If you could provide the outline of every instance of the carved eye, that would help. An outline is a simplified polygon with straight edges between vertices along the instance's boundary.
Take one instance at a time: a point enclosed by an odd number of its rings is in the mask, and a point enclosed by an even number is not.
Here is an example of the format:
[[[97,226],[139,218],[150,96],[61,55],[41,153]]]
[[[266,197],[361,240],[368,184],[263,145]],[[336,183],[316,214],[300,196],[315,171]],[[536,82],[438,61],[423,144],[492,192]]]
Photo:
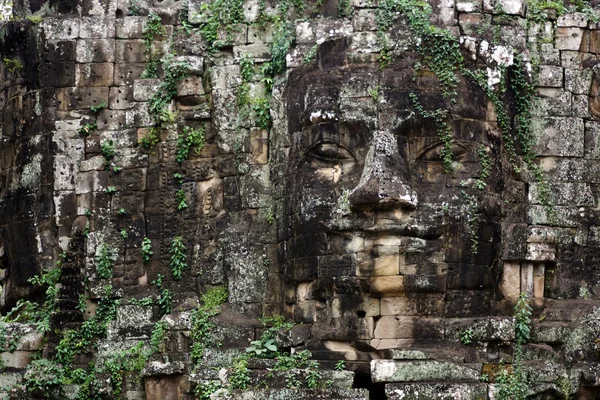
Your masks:
[[[354,155],[346,148],[340,144],[334,143],[321,142],[313,145],[304,153],[308,159],[329,163],[342,163],[355,161]]]
[[[444,143],[439,142],[431,146],[423,151],[417,158],[417,160],[422,161],[443,161],[443,157]],[[463,145],[456,143],[452,143],[451,156],[453,161],[464,161],[464,159],[468,153],[468,151]]]

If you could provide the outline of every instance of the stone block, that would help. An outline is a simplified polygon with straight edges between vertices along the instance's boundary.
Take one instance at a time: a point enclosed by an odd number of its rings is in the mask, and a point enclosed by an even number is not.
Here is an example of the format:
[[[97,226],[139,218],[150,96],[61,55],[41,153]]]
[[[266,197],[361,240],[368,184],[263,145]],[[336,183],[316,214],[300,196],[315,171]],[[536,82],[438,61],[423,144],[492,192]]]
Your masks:
[[[579,12],[574,12],[570,13],[565,13],[557,19],[557,27],[582,27],[580,28],[587,27],[588,19],[585,13]]]
[[[116,40],[115,59],[117,63],[143,63],[146,59],[146,49],[144,44],[142,40]]]
[[[57,97],[59,100],[59,110],[65,110],[88,109],[92,106],[96,106],[103,103],[108,105],[108,97],[109,87],[79,87],[77,88],[69,88],[57,90]]]
[[[115,62],[115,43],[114,39],[79,39],[77,43],[75,55],[75,61],[82,63],[92,63]]]
[[[541,119],[534,119],[533,124],[537,131],[535,133],[538,137],[538,141],[535,148],[536,153],[541,156],[581,157],[584,155],[584,126],[583,119],[579,118],[571,118],[550,117]]]
[[[119,20],[121,21],[116,25],[116,39],[141,39],[143,34],[143,30],[145,23],[146,18],[139,16],[127,16]]]
[[[538,88],[537,93],[539,99],[534,110],[532,110],[533,115],[538,116],[545,116],[550,115],[556,117],[571,117],[573,112],[572,103],[572,94],[561,89],[553,88]]]
[[[76,194],[80,194],[94,192],[98,192],[103,191],[106,187],[106,175],[104,172],[94,171],[84,172],[77,174],[76,179],[76,185],[75,190]]]
[[[241,84],[240,69],[239,65],[231,65],[227,66],[215,67],[211,70],[211,80],[214,89],[221,90],[225,90],[233,88],[238,86]]]
[[[114,74],[114,84],[118,86],[127,85],[133,85],[134,81],[140,77],[146,68],[146,63],[119,63],[115,65]]]
[[[478,382],[481,368],[481,364],[476,364],[469,367],[448,362],[434,361],[403,361],[381,360],[371,360],[371,373],[372,381],[376,383],[381,382],[416,382],[439,381],[469,381]]]
[[[75,63],[72,61],[54,61],[56,62],[41,63],[39,68],[40,72],[40,80],[42,85],[49,87],[64,87],[75,86]]]
[[[592,82],[593,71],[588,69],[587,70],[566,68],[565,71],[565,83],[564,85],[565,89],[575,94],[585,95],[589,95]]]
[[[585,183],[549,183],[550,193],[550,202],[556,206],[595,206],[595,199],[590,185]],[[529,196],[531,204],[541,204],[539,189],[539,184],[533,183],[530,187],[530,194]]]
[[[80,22],[79,37],[83,39],[98,38],[115,38],[115,18],[93,16],[95,17],[80,17]]]
[[[578,118],[591,119],[589,97],[588,95],[573,95],[573,116]]]
[[[554,261],[556,257],[556,250],[555,245],[551,244],[541,243],[527,243],[527,249],[526,260],[533,261]],[[542,296],[538,296],[543,298],[543,276],[542,279]],[[533,288],[535,289],[535,283],[532,281]]]
[[[563,84],[563,68],[558,66],[554,66],[542,65],[540,67],[538,85],[544,87],[549,87],[562,88]]]
[[[75,71],[75,85],[78,86],[90,87],[105,86],[110,86],[113,84],[114,68],[114,63],[90,63],[88,64],[77,64]]]
[[[44,56],[44,60],[51,62],[54,61],[71,61],[75,58],[77,41],[73,40],[45,40]]]
[[[200,96],[205,95],[205,93],[202,81],[202,76],[193,75],[191,76],[187,76],[181,83],[178,88],[177,96]]]
[[[268,44],[260,43],[256,43],[247,45],[239,46],[233,46],[234,57],[239,58],[237,59],[247,56],[251,57],[256,62],[265,62],[271,60],[271,52]]]
[[[482,10],[482,2],[480,1],[475,0],[469,1],[460,1],[460,0],[456,2],[455,6],[457,11],[463,13],[481,12]]]
[[[256,165],[257,164],[266,164],[268,160],[269,134],[268,130],[263,129],[255,128],[250,131],[250,164]]]
[[[477,35],[477,31],[483,23],[491,23],[491,16],[481,13],[460,13],[459,16],[458,23],[460,27],[462,33],[466,35]]]
[[[568,50],[579,51],[582,41],[583,33],[583,29],[579,28],[569,27],[556,28],[556,34],[555,45],[557,49],[562,50]]]
[[[395,383],[385,385],[385,392],[388,400],[410,400],[427,399],[450,400],[454,400],[458,398],[462,400],[474,400],[487,399],[488,385],[485,383],[426,383]]]
[[[528,213],[528,219],[529,223],[539,225],[552,225],[560,227],[569,227],[576,228],[579,224],[579,220],[586,215],[582,214],[577,207],[572,207],[558,206],[554,207],[555,212],[555,216],[550,218],[544,206],[538,205],[532,205]]]
[[[264,43],[271,43],[273,40],[273,29],[271,24],[265,24],[265,26],[257,26],[253,25],[249,26],[248,31],[248,42],[250,44],[259,42]]]
[[[307,21],[303,21],[305,22],[300,22],[296,24],[296,40],[298,44],[314,44],[315,40],[315,36],[314,29],[311,23]]]
[[[70,39],[75,39],[79,36],[80,26],[80,18],[53,18],[44,18],[41,24],[44,36],[48,40],[57,39],[61,40]]]
[[[600,30],[592,30],[587,32],[589,32],[589,52],[592,53],[596,54],[600,54]]]
[[[496,0],[496,4],[498,4],[504,14],[515,15],[524,16],[525,12],[525,1],[521,0]]]
[[[404,294],[404,276],[396,275],[398,276],[386,276],[374,277],[370,279],[371,293],[376,296],[396,296]]]
[[[133,90],[133,99],[136,101],[148,101],[153,97],[161,83],[161,79],[138,79],[134,81]]]
[[[133,86],[124,86],[110,87],[109,93],[109,97],[108,108],[114,110],[124,110],[133,108],[135,106],[133,96]]]
[[[27,351],[16,351],[11,353],[5,352],[0,353],[0,359],[2,360],[2,364],[5,368],[26,369],[28,365],[31,361],[31,352]]]
[[[407,317],[403,316],[383,316],[376,321],[374,332],[374,339],[410,339],[416,337],[420,339],[428,338],[431,339],[442,339],[444,332],[443,319],[439,318]]]

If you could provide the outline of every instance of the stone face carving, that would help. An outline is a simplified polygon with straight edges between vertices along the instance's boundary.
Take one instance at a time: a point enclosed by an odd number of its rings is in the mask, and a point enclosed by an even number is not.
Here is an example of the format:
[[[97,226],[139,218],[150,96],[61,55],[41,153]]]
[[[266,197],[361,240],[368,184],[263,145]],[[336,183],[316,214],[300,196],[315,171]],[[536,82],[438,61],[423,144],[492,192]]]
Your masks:
[[[410,53],[403,56],[382,71],[378,63],[348,63],[346,39],[320,45],[316,62],[291,72],[284,94],[290,146],[286,170],[282,235],[285,240],[285,281],[296,296],[292,309],[293,315],[305,322],[315,323],[313,333],[318,338],[332,340],[365,340],[376,348],[395,347],[412,339],[440,339],[443,331],[440,316],[489,316],[494,294],[494,267],[498,267],[500,234],[501,196],[504,184],[499,132],[487,118],[490,114],[483,91],[467,81],[461,82],[460,100],[454,107],[446,103],[435,78],[425,73],[414,72]],[[436,123],[414,112],[417,101],[430,111],[445,105],[452,108],[452,174],[444,173],[443,150]],[[494,161],[483,191],[469,188],[481,176],[480,151],[493,157]],[[471,195],[485,199],[475,210],[464,207]],[[389,309],[393,303],[404,305],[396,309]],[[469,218],[476,221],[469,232]],[[423,332],[423,325],[432,325]]]
[[[562,398],[566,380],[591,399],[600,379],[597,364],[600,219],[598,214],[600,85],[596,71],[599,31],[583,12],[546,16],[544,24],[532,19],[532,7],[519,0],[472,2],[432,1],[434,32],[443,28],[464,59],[464,69],[455,71],[458,81],[455,103],[444,96],[443,85],[418,52],[419,39],[402,12],[387,16],[394,22],[382,33],[382,8],[394,1],[306,1],[303,12],[284,1],[244,1],[235,24],[215,32],[223,47],[210,52],[208,39],[195,30],[212,17],[203,11],[223,2],[54,0],[49,3],[57,15],[47,15],[38,26],[24,17],[43,10],[42,0],[14,2],[20,21],[11,21],[0,38],[0,54],[26,64],[22,71],[12,72],[0,63],[0,256],[1,308],[10,308],[19,298],[42,299],[26,279],[53,265],[66,250],[52,327],[76,329],[95,312],[102,314],[101,301],[118,299],[105,335],[93,343],[102,354],[91,354],[99,368],[112,349],[150,338],[159,319],[166,323],[166,337],[142,373],[146,390],[127,377],[128,396],[148,399],[187,398],[204,378],[228,380],[224,369],[218,378],[213,368],[231,368],[233,354],[241,353],[264,332],[259,316],[281,314],[298,324],[280,344],[280,349],[307,348],[320,360],[344,359],[359,376],[354,383],[371,388],[372,398],[459,396],[485,397],[496,390],[495,373],[515,356],[514,303],[524,291],[535,306],[530,341],[523,348],[523,364],[540,394]],[[228,299],[218,314],[203,321],[215,322],[199,373],[190,362],[193,312],[205,293],[215,287],[228,288]],[[533,141],[510,151],[511,140],[498,127],[505,116],[513,133],[521,122],[514,118],[520,94],[511,84],[539,64],[530,116]],[[288,4],[289,34],[296,33],[278,76],[265,76],[283,42],[274,16],[282,4]],[[334,390],[308,394],[312,398],[365,398],[367,391],[351,391],[352,371],[336,371]],[[0,371],[0,378],[23,376],[35,345],[19,347],[18,371]],[[203,147],[180,156],[186,130],[202,131]],[[305,395],[276,389],[222,395],[237,398]],[[163,30],[146,50],[149,13],[156,13]],[[176,81],[170,64],[186,62],[185,78],[165,90],[164,81]],[[530,155],[549,184],[545,188],[534,170],[523,166]],[[155,93],[167,96],[158,123],[148,104],[162,105]],[[500,94],[508,114],[501,116],[490,94]],[[160,64],[157,77],[145,78],[149,60]],[[410,4],[423,13],[424,2],[398,1],[395,6]],[[89,359],[83,358],[71,367],[89,368]],[[142,144],[153,133],[157,144],[148,148]],[[553,202],[553,216],[544,205],[546,195]],[[105,253],[103,278],[98,271],[103,248]],[[59,343],[65,332],[55,331],[50,339]],[[231,18],[235,10],[227,8],[221,18]],[[260,360],[252,368],[272,367]],[[115,153],[106,159],[107,142]],[[478,382],[485,373],[493,382]],[[52,359],[52,345],[43,353]]]

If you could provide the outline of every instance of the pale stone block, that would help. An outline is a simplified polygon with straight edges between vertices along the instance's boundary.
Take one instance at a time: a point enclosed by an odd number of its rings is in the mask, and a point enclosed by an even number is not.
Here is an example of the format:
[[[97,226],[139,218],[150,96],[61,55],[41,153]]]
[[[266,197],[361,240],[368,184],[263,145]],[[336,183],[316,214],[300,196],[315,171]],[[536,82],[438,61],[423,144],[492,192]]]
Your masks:
[[[557,49],[562,50],[579,50],[581,43],[583,35],[583,29],[579,28],[566,28],[556,28],[556,39],[555,44]]]
[[[127,16],[121,19],[120,18],[120,22],[116,27],[116,37],[122,39],[141,39],[142,37],[146,18],[141,16]]]
[[[544,290],[545,266],[543,263],[539,263],[534,266],[533,275],[533,298],[537,298],[540,299],[544,297]]]
[[[389,255],[387,256],[379,257],[374,260],[373,276],[395,276],[399,274],[400,255]]]
[[[482,7],[482,5],[481,1],[478,1],[475,0],[471,1],[461,1],[457,2],[455,6],[457,11],[460,12],[468,13],[481,11]]]
[[[211,71],[211,80],[214,89],[221,90],[227,90],[232,88],[237,87],[241,84],[240,69],[239,65],[227,65],[229,66],[214,67]]]
[[[446,362],[429,360],[405,361],[377,360],[371,360],[371,376],[373,382],[411,382],[434,381],[479,381],[481,364],[473,365],[473,368],[469,368],[463,365]]]
[[[81,39],[77,41],[75,60],[80,63],[103,62],[115,62],[115,41],[112,39]]]
[[[397,348],[406,348],[410,347],[414,345],[415,341],[414,339],[372,339],[369,344],[374,348],[378,350],[392,349]]]
[[[50,18],[46,17],[42,22],[41,26],[44,33],[44,37],[48,40],[53,39],[65,40],[66,39],[74,39],[79,36],[80,26],[80,18]]]
[[[502,10],[506,14],[513,15],[517,15],[524,16],[525,10],[525,1],[521,0],[497,0]]]
[[[575,94],[585,95],[589,95],[590,89],[592,82],[593,71],[589,69],[584,70],[580,69],[573,69],[569,68],[565,70],[565,89]]]
[[[558,66],[552,66],[544,65],[540,66],[539,77],[538,85],[544,87],[552,87],[561,88],[563,84],[563,68]]]
[[[520,279],[521,291],[522,292],[526,293],[529,298],[531,298],[533,294],[533,263],[523,263],[521,266],[521,275]]]
[[[1,360],[4,368],[26,369],[31,360],[31,352],[25,351],[16,351],[12,353],[6,352],[0,353]]]
[[[270,49],[268,45],[263,43],[254,43],[249,45],[237,46],[233,46],[234,57],[239,59],[245,56],[248,56],[252,58],[257,62],[265,62],[271,60],[271,53]]]
[[[135,101],[148,101],[153,97],[161,83],[161,79],[135,79],[133,87],[133,97]]]
[[[76,194],[81,194],[86,193],[103,191],[105,188],[105,183],[104,174],[98,171],[90,171],[86,172],[78,173],[76,177],[76,186],[75,188]]]
[[[261,164],[266,164],[268,161],[268,156],[269,132],[264,129],[253,128],[250,133],[250,164],[256,165]]]
[[[555,250],[555,245],[551,244],[543,243],[527,243],[527,250],[526,259],[533,261],[553,261],[555,258],[556,248]]]
[[[389,276],[375,277],[370,279],[371,287],[371,292],[376,295],[380,295],[384,296],[393,295],[404,294],[404,276],[397,276]]]
[[[83,39],[94,38],[115,38],[115,19],[107,17],[97,17],[81,17],[80,22],[79,37]]]
[[[520,292],[520,262],[504,262],[503,269],[503,273],[502,280],[500,284],[500,288],[504,296],[508,299],[518,299]]]
[[[539,139],[535,149],[539,156],[582,157],[584,154],[584,124],[583,119],[579,118],[550,117],[542,119],[533,119],[533,124],[534,130]]]
[[[173,62],[178,63],[182,63],[186,64],[187,68],[187,75],[202,75],[204,72],[204,57],[198,56],[178,56],[173,58]]]
[[[177,95],[182,96],[205,95],[205,93],[201,76],[192,75],[187,77],[180,83]]]
[[[104,169],[106,161],[103,156],[98,156],[85,160],[81,161],[80,164],[80,171],[84,172],[91,171],[99,171]]]
[[[581,12],[575,12],[571,13],[566,13],[560,16],[557,21],[557,27],[586,27],[588,22],[586,14]]]

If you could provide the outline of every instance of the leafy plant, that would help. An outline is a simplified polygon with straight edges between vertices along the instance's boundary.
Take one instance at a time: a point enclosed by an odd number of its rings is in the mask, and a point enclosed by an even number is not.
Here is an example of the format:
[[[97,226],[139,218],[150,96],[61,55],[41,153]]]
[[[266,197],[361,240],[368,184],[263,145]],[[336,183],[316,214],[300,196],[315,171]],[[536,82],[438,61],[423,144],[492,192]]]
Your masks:
[[[172,306],[173,294],[167,288],[163,288],[162,286],[164,278],[163,274],[158,274],[156,279],[151,283],[158,287],[159,291],[159,296],[157,300],[157,303],[162,310],[163,314],[167,314],[171,313]]]
[[[117,215],[122,216],[126,215],[127,213],[126,209],[122,207],[117,211]]]
[[[204,133],[203,129],[193,129],[187,126],[183,128],[182,132],[179,133],[177,143],[176,161],[181,164],[188,158],[190,150],[193,150],[197,155],[201,152],[205,144]]]
[[[475,187],[480,190],[483,190],[487,185],[486,181],[489,177],[491,171],[492,165],[492,161],[490,155],[489,155],[486,147],[483,144],[478,147],[478,155],[482,168],[480,175],[475,184]]]
[[[149,262],[153,254],[152,246],[152,242],[151,241],[148,237],[144,237],[143,241],[142,239],[141,249],[140,249],[143,262],[146,264]]]
[[[304,56],[303,59],[303,63],[306,64],[307,64],[314,60],[316,57],[318,49],[318,45],[313,45],[309,50]]]
[[[173,276],[175,280],[181,280],[183,271],[187,268],[187,249],[185,245],[181,236],[178,236],[173,239],[171,243],[171,247],[170,252],[171,256],[170,265]]]
[[[231,389],[246,389],[250,383],[250,379],[248,367],[248,360],[244,357],[239,357],[234,363],[229,377],[229,381]]]
[[[346,365],[345,360],[338,360],[334,366],[334,370],[338,371],[342,371],[346,369]]]
[[[120,235],[123,240],[127,239],[128,237],[128,233],[126,229],[122,228],[120,231]]]
[[[270,339],[266,340],[260,340],[252,341],[250,346],[245,349],[246,353],[251,353],[255,356],[259,358],[272,358],[275,352],[277,352],[277,348],[275,339]]]
[[[161,129],[160,126],[151,126],[146,134],[140,138],[139,143],[144,147],[150,149],[157,145],[160,141],[160,133]]]
[[[90,106],[90,110],[95,113],[97,114],[98,113],[104,109],[106,108],[106,103],[102,102],[104,103],[97,104],[99,105],[94,105]]]
[[[252,106],[252,109],[254,112],[255,121],[257,126],[263,129],[269,129],[271,121],[270,110],[269,99],[265,98],[254,99]]]
[[[202,300],[198,307],[191,312],[191,322],[192,328],[191,333],[192,343],[190,356],[194,365],[199,365],[202,361],[204,355],[204,351],[207,346],[217,344],[211,333],[215,326],[211,319],[220,312],[220,306],[227,300],[228,294],[226,287],[219,286],[210,289],[202,296]]]
[[[116,251],[107,245],[108,244],[103,243],[100,247],[98,253],[96,257],[96,270],[99,278],[104,279],[108,279],[112,278],[113,271],[113,267],[117,257]]]
[[[88,136],[98,128],[97,122],[93,122],[84,124],[78,131],[82,136],[86,137]]]
[[[177,209],[180,211],[185,209],[188,208],[188,207],[185,190],[181,189],[179,189],[176,194],[177,194]]]
[[[129,299],[129,304],[137,306],[140,306],[145,307],[150,306],[154,304],[154,300],[150,297],[145,297],[140,299],[134,298]]]
[[[151,335],[150,344],[152,351],[159,351],[160,346],[163,342],[166,335],[167,329],[167,325],[166,321],[158,321],[155,325]]]
[[[107,194],[111,195],[116,193],[117,192],[117,188],[114,186],[108,186],[105,190],[104,192]]]
[[[472,328],[468,328],[463,330],[460,334],[460,340],[462,344],[466,345],[470,345],[473,341],[474,337],[474,333]]]
[[[17,59],[10,58],[4,57],[3,60],[4,64],[7,68],[10,73],[14,73],[19,71],[20,70],[24,67],[22,63]]]

